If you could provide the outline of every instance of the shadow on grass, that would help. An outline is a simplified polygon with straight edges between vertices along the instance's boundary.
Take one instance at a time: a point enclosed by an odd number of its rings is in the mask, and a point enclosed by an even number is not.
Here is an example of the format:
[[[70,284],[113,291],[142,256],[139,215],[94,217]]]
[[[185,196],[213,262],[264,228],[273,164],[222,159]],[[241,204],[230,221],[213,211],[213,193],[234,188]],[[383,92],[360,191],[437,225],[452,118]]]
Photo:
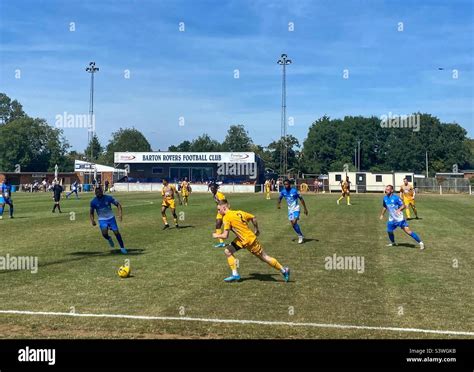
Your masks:
[[[87,251],[73,252],[68,255],[76,257],[52,261],[44,263],[38,263],[38,268],[48,267],[49,266],[61,264],[66,264],[71,262],[75,262],[95,257],[104,257],[112,255],[122,256],[120,257],[125,258],[129,256],[144,254],[145,249],[128,249],[128,254],[122,254],[119,249],[117,249],[106,251]],[[0,273],[1,274],[20,272],[23,270],[1,270]]]
[[[179,225],[179,227],[177,229],[179,230],[189,228],[195,228],[195,226],[189,225]]]
[[[125,255],[121,253],[120,249],[115,249],[107,251],[82,251],[74,252],[70,253],[70,255],[75,256],[103,256],[112,254],[117,255],[121,255],[125,256],[130,255],[137,255],[142,254],[146,250],[144,249],[128,249],[127,247],[128,254],[125,254]]]
[[[277,282],[278,280],[274,278],[275,275],[279,275],[277,274],[267,274],[251,273],[249,277],[241,278],[241,281],[254,280],[272,282]]]
[[[311,241],[319,242],[319,239],[307,238],[305,236],[304,241],[302,244],[303,245],[306,243],[313,242]],[[293,238],[292,241],[295,242],[299,239],[296,238]]]
[[[401,247],[405,247],[414,249],[419,248],[415,245],[410,243],[398,243],[396,244],[398,245],[393,248]]]

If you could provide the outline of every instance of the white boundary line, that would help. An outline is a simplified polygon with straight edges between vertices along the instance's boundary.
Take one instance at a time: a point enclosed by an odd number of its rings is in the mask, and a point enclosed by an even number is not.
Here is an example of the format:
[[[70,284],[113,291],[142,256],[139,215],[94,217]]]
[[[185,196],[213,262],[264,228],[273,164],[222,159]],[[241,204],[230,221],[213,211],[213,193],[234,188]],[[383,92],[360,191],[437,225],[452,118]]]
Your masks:
[[[400,332],[407,332],[466,336],[474,336],[474,332],[464,331],[434,330],[414,328],[385,327],[371,326],[366,326],[335,324],[313,323],[288,322],[282,321],[268,321],[246,320],[207,318],[179,317],[153,316],[128,315],[118,314],[101,314],[81,313],[59,312],[27,311],[17,310],[0,310],[0,314],[31,315],[60,316],[80,317],[101,318],[135,319],[144,320],[180,321],[188,321],[214,323],[235,324],[253,324],[279,326],[302,327],[325,328],[347,329],[387,331]]]

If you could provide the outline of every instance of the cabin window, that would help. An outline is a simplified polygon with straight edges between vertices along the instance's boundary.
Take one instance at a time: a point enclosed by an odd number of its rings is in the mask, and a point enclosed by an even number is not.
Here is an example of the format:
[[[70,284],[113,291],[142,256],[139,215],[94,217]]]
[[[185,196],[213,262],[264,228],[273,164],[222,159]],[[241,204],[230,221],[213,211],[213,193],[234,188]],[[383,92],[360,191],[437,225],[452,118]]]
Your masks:
[[[382,175],[376,175],[376,182],[382,182]]]
[[[340,174],[336,174],[335,177],[335,181],[340,182],[341,180],[342,179]]]

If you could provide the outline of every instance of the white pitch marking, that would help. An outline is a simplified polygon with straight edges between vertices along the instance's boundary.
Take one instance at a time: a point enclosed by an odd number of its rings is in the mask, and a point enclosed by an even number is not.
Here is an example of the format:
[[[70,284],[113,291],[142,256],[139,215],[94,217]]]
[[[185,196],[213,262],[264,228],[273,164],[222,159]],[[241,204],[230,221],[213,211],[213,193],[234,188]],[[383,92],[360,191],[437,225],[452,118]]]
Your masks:
[[[474,332],[465,331],[436,330],[413,328],[385,327],[381,326],[366,326],[335,324],[313,323],[286,322],[284,321],[267,321],[247,320],[204,318],[182,317],[150,316],[115,314],[101,314],[79,313],[57,312],[27,311],[17,310],[0,310],[0,314],[33,315],[60,316],[82,317],[101,318],[135,319],[144,320],[180,321],[189,321],[213,323],[236,324],[251,324],[279,326],[302,327],[327,328],[348,329],[387,331],[438,334],[468,336],[474,336]]]

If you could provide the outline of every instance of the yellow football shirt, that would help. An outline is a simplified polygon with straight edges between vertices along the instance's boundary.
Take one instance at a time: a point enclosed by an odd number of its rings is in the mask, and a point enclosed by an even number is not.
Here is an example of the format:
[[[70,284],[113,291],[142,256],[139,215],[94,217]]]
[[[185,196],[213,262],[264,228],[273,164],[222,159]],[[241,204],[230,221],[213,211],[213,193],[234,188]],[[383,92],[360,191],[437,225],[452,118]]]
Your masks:
[[[402,184],[400,188],[400,192],[402,193],[404,199],[408,200],[412,200],[414,197],[414,189],[412,185],[411,184],[407,184],[409,185]]]
[[[162,191],[162,196],[164,196],[166,200],[174,200],[175,196],[175,193],[177,193],[175,186],[173,185],[168,184],[167,186],[163,186]]]
[[[254,215],[243,211],[237,210],[228,210],[223,219],[224,230],[232,230],[235,234],[242,247],[247,247],[254,243],[257,237],[251,228],[249,227],[248,222],[254,218]]]

